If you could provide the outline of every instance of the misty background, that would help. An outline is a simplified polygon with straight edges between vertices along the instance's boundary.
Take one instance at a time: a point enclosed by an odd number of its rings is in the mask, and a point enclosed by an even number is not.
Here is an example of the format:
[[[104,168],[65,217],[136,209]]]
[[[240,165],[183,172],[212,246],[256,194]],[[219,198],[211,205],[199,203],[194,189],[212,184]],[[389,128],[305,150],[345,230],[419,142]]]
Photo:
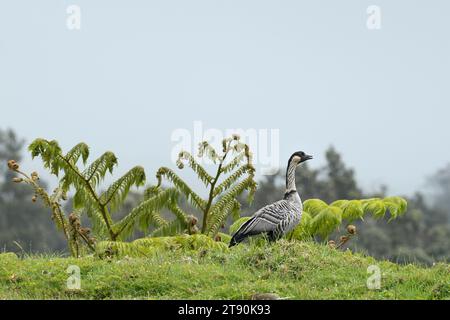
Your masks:
[[[102,1],[0,1],[0,7],[0,130],[11,128],[28,143],[38,137],[58,140],[65,151],[82,140],[90,145],[93,157],[107,150],[113,150],[119,159],[116,177],[135,165],[144,165],[150,184],[155,182],[153,173],[162,165],[171,165],[172,133],[178,129],[193,130],[194,121],[202,121],[204,127],[222,130],[237,128],[280,129],[280,165],[282,169],[292,151],[303,150],[315,156],[312,168],[327,166],[326,150],[333,145],[353,171],[361,189],[373,193],[386,186],[388,195],[412,195],[420,190],[428,206],[434,206],[443,189],[429,180],[450,162],[450,131],[448,127],[450,94],[448,83],[450,71],[449,21],[447,17],[450,5],[447,1],[434,1],[432,5],[425,1],[263,1],[259,0],[197,1]],[[381,8],[381,30],[368,30],[366,8],[374,4]],[[66,25],[69,14],[65,11],[70,4],[81,8],[81,30],[69,30]],[[30,171],[40,167],[40,161],[32,161],[22,148],[23,166]],[[52,177],[43,175],[51,185]],[[7,167],[2,158],[2,170]]]

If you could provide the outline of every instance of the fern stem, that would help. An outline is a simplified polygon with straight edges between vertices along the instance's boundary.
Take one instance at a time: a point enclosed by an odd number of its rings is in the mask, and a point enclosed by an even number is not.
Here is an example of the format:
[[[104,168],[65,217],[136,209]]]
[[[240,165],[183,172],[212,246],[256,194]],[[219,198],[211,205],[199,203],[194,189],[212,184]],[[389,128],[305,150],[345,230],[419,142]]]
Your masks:
[[[212,204],[212,202],[214,198],[214,189],[219,177],[221,173],[222,163],[220,163],[218,168],[217,173],[215,177],[213,182],[211,183],[211,187],[210,189],[208,202],[206,207],[204,211],[204,213],[202,225],[202,233],[205,233],[207,225],[208,214]]]
[[[92,187],[89,181],[85,179],[81,173],[75,168],[72,165],[66,158],[59,154],[58,156],[73,170],[78,177],[84,181],[91,195],[100,207],[102,216],[110,235],[110,237],[112,241],[116,241],[118,234],[114,233],[108,218],[108,213],[106,207],[102,205],[102,204]]]
[[[74,244],[71,238],[66,222],[65,215],[61,209],[60,205],[56,201],[52,201],[50,196],[45,192],[37,182],[32,179],[26,174],[18,170],[14,170],[19,174],[26,178],[26,180],[35,190],[41,197],[46,205],[50,208],[53,213],[55,217],[59,222],[63,231],[64,236],[67,242],[67,244],[72,256],[78,257],[78,249],[74,251]],[[37,190],[43,190],[40,192]]]
[[[218,181],[219,177],[222,172],[222,167],[225,160],[228,154],[230,145],[231,145],[231,141],[229,141],[227,146],[226,151],[223,156],[218,167],[218,169],[215,177],[213,182],[211,184],[211,188],[210,190],[208,202],[206,207],[204,211],[204,215],[202,224],[202,228],[201,232],[204,233],[206,232],[208,216],[210,208],[211,208],[212,202],[215,196],[214,197],[215,186]]]
[[[79,236],[80,236],[89,248],[90,250],[91,248],[91,251],[95,252],[95,249],[89,241],[84,234],[82,234],[78,229],[77,232]]]
[[[55,207],[47,194],[44,190],[45,193],[41,194],[41,196],[45,202],[47,206],[51,208],[52,212],[58,216],[63,230],[64,235],[67,241],[70,241],[70,236],[68,233],[67,226],[65,225],[65,221],[64,219],[65,217],[61,210],[60,206],[56,203],[55,202]],[[33,188],[37,191],[38,190],[43,190],[39,184],[37,183],[26,174],[25,173],[18,170],[15,171],[25,177],[28,182],[32,184]]]

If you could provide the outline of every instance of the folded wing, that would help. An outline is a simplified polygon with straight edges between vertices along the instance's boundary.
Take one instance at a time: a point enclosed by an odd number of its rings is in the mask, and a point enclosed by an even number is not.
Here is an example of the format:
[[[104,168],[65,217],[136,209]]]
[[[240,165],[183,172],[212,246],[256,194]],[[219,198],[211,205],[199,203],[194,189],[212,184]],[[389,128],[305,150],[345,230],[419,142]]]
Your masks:
[[[236,233],[233,236],[230,243],[230,247],[242,241],[246,238],[255,235],[264,233],[269,234],[275,231],[277,227],[281,223],[285,220],[290,211],[293,210],[292,204],[285,200],[281,200],[272,204],[262,208],[254,214],[254,216],[240,227]]]

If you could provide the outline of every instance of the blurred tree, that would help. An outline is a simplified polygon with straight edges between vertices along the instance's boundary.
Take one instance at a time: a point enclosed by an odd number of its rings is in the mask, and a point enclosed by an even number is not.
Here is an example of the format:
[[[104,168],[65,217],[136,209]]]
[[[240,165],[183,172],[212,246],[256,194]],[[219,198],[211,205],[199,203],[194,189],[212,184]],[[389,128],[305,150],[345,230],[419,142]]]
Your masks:
[[[439,170],[433,175],[429,179],[429,183],[433,189],[435,196],[433,200],[433,204],[439,208],[443,209],[447,209],[448,214],[447,216],[450,220],[450,210],[448,210],[450,207],[450,162],[447,166]]]
[[[328,196],[327,201],[333,201],[339,199],[355,199],[363,197],[362,192],[357,185],[353,169],[347,168],[338,152],[331,146],[325,153],[327,162],[326,166],[322,170],[326,172],[328,178],[326,183],[329,195]]]
[[[25,142],[17,136],[13,130],[0,130],[0,250],[20,252],[22,250],[15,242],[19,244],[25,252],[48,251],[63,250],[65,247],[65,242],[59,234],[54,228],[50,218],[50,211],[37,203],[32,202],[33,195],[29,189],[11,181],[15,174],[7,168],[7,161],[13,159],[19,162],[21,159],[21,152]]]

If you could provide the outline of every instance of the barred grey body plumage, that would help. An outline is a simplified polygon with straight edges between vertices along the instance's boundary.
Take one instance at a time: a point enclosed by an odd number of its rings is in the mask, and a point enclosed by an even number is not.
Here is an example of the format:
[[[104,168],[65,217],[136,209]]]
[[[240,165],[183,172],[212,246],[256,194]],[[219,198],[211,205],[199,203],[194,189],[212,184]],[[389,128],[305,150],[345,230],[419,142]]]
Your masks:
[[[275,241],[289,232],[300,222],[303,209],[302,202],[296,188],[295,177],[295,172],[298,165],[303,162],[312,159],[312,156],[308,155],[301,151],[293,153],[289,159],[286,174],[286,190],[283,199],[264,207],[259,210],[235,232],[230,242],[230,247],[235,245],[241,242],[245,239],[252,236],[265,233],[270,241]]]

